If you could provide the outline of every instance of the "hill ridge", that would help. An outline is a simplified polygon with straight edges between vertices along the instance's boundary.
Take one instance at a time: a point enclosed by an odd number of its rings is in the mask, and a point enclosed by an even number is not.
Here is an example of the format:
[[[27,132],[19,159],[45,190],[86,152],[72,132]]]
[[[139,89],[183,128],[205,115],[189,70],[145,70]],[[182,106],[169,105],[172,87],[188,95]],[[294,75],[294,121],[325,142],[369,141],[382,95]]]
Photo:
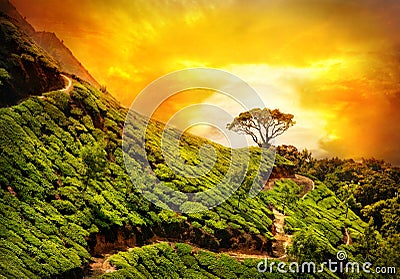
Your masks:
[[[55,33],[44,31],[36,31],[32,25],[23,17],[9,0],[0,0],[0,12],[2,12],[13,20],[18,26],[50,55],[56,59],[59,62],[61,71],[76,75],[78,77],[88,82],[99,89],[100,85],[89,72],[73,54],[71,50],[59,39]]]

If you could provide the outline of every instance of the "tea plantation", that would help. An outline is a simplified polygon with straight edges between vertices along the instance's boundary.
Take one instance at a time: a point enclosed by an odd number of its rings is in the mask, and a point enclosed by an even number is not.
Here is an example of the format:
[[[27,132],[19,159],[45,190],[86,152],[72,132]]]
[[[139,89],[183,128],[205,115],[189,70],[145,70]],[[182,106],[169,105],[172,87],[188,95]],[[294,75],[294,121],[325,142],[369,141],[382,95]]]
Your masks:
[[[268,253],[274,239],[270,229],[274,218],[270,205],[280,206],[279,184],[272,192],[264,192],[252,199],[248,198],[247,193],[255,175],[251,170],[260,158],[257,148],[252,150],[249,169],[238,191],[225,202],[210,210],[197,213],[179,214],[164,210],[144,199],[133,184],[125,169],[121,144],[121,138],[126,112],[110,97],[85,84],[76,81],[70,95],[60,91],[46,93],[43,98],[33,97],[13,107],[0,109],[0,181],[1,185],[0,254],[1,274],[10,278],[43,278],[80,274],[82,267],[89,262],[97,234],[107,234],[122,228],[131,232],[130,237],[137,236],[139,246],[155,235],[178,241],[187,241],[215,251],[221,248],[242,249],[247,248]],[[144,185],[154,183],[155,175],[174,189],[197,191],[209,188],[224,175],[229,159],[230,149],[191,135],[183,134],[180,153],[193,165],[197,164],[195,155],[204,142],[213,146],[218,156],[215,166],[204,180],[188,180],[175,174],[169,170],[160,154],[160,141],[157,136],[163,128],[162,124],[152,120],[149,130],[150,139],[146,143],[147,157],[155,173],[141,171],[133,180],[135,184]],[[334,251],[340,243],[342,227],[347,226],[355,239],[363,227],[360,221],[352,212],[346,219],[334,195],[321,184],[302,201],[289,206],[287,230],[293,232],[313,224]],[[131,163],[141,170],[143,163],[132,156]],[[282,158],[278,158],[277,164],[289,163]]]

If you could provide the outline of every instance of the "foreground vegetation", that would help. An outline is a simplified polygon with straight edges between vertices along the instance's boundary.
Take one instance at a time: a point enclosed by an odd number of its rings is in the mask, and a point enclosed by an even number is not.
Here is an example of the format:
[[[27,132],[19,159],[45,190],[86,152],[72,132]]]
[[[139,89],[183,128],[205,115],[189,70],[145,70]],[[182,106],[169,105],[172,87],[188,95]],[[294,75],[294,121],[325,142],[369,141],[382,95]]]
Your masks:
[[[218,254],[202,250],[194,251],[192,247],[186,244],[180,243],[175,244],[173,248],[169,243],[159,243],[161,244],[150,245],[139,248],[135,248],[128,252],[122,252],[110,257],[110,262],[118,268],[118,271],[106,274],[101,278],[200,278],[262,278],[256,267],[258,260],[247,260],[242,263],[224,254]]]
[[[261,259],[246,259],[240,262],[226,254],[218,254],[202,250],[193,249],[189,244],[177,243],[172,246],[166,243],[159,243],[161,244],[150,245],[139,248],[135,248],[128,252],[121,252],[110,257],[110,262],[118,268],[117,271],[105,274],[101,278],[174,278],[213,279],[224,278],[228,279],[243,278],[298,278],[297,274],[281,274],[275,270],[274,272],[261,272],[256,268]],[[333,278],[325,273],[317,278]],[[303,278],[313,278],[313,276],[303,274]]]

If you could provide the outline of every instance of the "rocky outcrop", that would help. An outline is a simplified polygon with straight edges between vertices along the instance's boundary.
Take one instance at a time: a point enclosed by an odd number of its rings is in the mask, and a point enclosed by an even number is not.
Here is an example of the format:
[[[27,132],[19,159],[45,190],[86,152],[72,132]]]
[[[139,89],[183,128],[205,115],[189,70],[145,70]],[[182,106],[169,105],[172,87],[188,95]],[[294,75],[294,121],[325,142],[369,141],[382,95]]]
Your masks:
[[[274,166],[270,176],[269,178],[271,179],[290,178],[295,178],[295,165],[283,164],[281,165],[276,165]]]
[[[210,234],[199,228],[194,228],[189,222],[180,222],[182,223],[165,224],[162,226],[157,226],[152,228],[144,227],[132,227],[130,226],[109,228],[109,230],[101,232],[91,237],[88,241],[90,247],[90,251],[93,256],[97,256],[115,251],[123,251],[133,247],[154,243],[158,241],[187,242],[212,251],[239,251],[243,253],[257,253],[272,254],[272,247],[273,241],[261,235],[246,233],[230,228],[222,230],[216,231],[214,235]]]

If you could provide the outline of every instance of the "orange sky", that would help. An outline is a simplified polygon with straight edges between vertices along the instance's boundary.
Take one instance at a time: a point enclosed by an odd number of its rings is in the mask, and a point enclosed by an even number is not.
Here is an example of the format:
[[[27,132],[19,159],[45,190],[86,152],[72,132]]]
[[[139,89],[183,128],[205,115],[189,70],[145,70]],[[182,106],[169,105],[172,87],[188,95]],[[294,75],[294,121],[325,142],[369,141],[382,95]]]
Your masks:
[[[172,71],[190,67],[210,67],[226,70],[239,76],[255,88],[268,106],[295,114],[297,124],[279,139],[278,143],[293,144],[301,148],[306,147],[312,150],[314,154],[355,158],[372,156],[400,164],[400,65],[400,2],[395,0],[355,1],[332,0],[228,1],[142,1],[121,0],[115,1],[67,0],[62,2],[49,0],[12,0],[18,9],[37,30],[53,31],[58,35],[99,82],[104,85],[124,104],[129,106],[136,95],[151,81]],[[166,121],[173,111],[190,103],[201,101],[219,105],[237,114],[241,110],[218,94],[211,95],[182,94],[172,99],[158,111],[158,117]],[[203,135],[222,141],[219,136],[203,129]]]

